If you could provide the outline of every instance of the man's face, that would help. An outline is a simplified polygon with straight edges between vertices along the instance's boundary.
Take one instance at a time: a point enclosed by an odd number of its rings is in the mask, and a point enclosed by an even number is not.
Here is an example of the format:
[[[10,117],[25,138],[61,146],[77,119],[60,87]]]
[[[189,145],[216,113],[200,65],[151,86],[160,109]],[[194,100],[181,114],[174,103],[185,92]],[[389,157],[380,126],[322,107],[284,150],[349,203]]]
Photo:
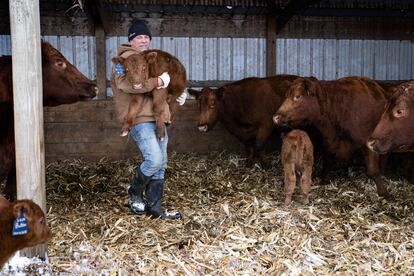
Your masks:
[[[143,51],[148,49],[150,44],[150,37],[146,35],[139,35],[135,37],[130,41],[130,45],[135,49],[139,51]]]

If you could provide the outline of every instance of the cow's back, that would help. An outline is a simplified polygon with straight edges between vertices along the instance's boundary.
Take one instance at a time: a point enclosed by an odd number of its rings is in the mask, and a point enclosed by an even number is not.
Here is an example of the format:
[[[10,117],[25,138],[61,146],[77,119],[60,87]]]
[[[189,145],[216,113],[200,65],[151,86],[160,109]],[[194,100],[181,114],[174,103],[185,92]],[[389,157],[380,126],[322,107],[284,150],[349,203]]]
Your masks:
[[[269,81],[264,78],[248,78],[223,86],[223,103],[224,113],[230,115],[241,123],[247,123],[258,124],[262,120],[266,120],[271,121],[271,117],[283,100],[274,93]]]
[[[148,52],[157,52],[156,62],[150,65],[149,72],[149,77],[155,77],[159,76],[163,73],[167,71],[170,76],[171,80],[167,88],[169,93],[173,96],[173,100],[174,100],[181,95],[185,88],[186,82],[186,72],[185,68],[181,62],[174,56],[164,51],[160,50],[148,50]]]
[[[384,90],[372,79],[361,77],[347,77],[332,81],[319,81],[321,87],[321,91],[317,95],[322,113],[322,120],[324,120],[335,128],[339,139],[344,138],[353,142],[355,146],[362,146],[373,130],[383,111],[386,101]]]

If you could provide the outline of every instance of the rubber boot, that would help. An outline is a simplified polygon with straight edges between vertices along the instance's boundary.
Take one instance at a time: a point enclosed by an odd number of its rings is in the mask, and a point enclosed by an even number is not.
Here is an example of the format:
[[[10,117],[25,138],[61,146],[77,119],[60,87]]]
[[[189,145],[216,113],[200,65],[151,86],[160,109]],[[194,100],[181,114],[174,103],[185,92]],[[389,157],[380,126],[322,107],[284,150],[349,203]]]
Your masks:
[[[130,200],[130,207],[133,212],[137,214],[145,214],[145,202],[143,198],[143,193],[145,190],[151,178],[151,176],[147,176],[142,173],[140,169],[141,168],[138,168],[136,173],[133,178],[128,189],[127,189]]]
[[[159,179],[155,180],[153,178],[149,183],[146,190],[147,206],[146,213],[153,218],[158,218],[158,217],[170,219],[181,219],[182,217],[179,211],[167,211],[163,209],[162,204],[163,191],[164,181],[163,179]]]

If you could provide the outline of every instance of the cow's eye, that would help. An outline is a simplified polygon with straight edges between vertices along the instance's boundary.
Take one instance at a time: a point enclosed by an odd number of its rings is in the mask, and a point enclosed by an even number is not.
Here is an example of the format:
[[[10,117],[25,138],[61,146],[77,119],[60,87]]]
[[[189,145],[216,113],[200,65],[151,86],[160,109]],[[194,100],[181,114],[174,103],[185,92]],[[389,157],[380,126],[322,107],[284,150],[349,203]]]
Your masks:
[[[60,67],[58,68],[64,69],[66,68],[66,64],[63,60],[59,59],[58,58],[55,62],[55,66]]]
[[[210,109],[214,109],[215,105],[214,104],[210,104],[209,107]]]
[[[301,95],[295,95],[294,97],[294,101],[297,101],[301,99]]]

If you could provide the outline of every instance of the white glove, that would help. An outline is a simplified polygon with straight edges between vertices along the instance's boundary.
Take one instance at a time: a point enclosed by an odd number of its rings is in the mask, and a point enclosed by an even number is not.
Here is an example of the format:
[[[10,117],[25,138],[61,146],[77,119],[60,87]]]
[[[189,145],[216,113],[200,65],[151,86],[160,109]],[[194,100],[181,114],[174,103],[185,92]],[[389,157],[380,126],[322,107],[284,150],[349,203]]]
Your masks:
[[[158,77],[162,80],[163,84],[163,85],[156,88],[160,89],[158,88],[164,88],[168,87],[168,86],[170,82],[170,77],[168,73],[166,72],[163,73],[163,74]]]
[[[187,98],[187,94],[188,93],[184,92],[175,100],[179,103],[180,106],[184,105],[185,102]]]

